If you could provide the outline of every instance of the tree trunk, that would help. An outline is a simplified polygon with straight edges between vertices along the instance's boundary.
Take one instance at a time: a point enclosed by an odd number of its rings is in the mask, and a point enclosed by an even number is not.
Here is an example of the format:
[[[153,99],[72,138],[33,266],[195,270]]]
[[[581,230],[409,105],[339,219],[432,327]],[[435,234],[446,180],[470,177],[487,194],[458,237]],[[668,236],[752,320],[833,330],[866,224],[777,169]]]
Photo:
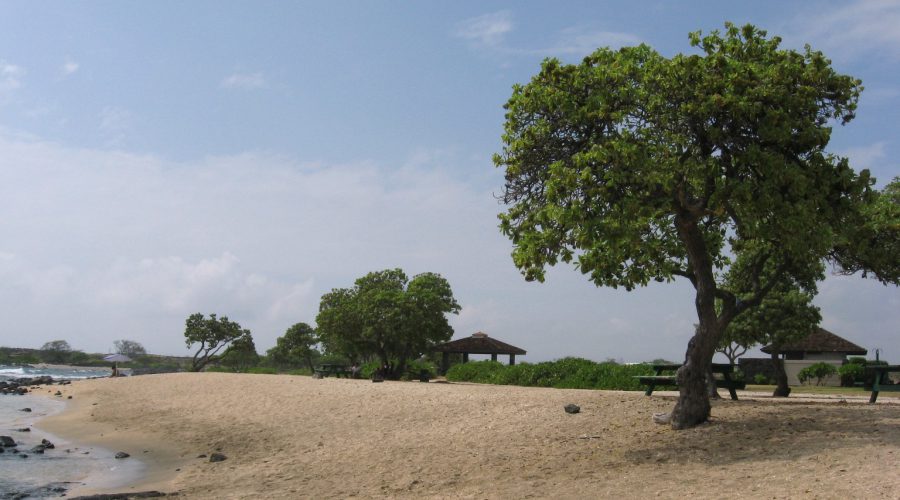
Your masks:
[[[685,244],[692,283],[695,289],[695,306],[699,321],[694,335],[689,342],[684,363],[676,374],[680,393],[679,398],[671,414],[670,422],[673,429],[684,429],[696,426],[708,420],[711,410],[707,382],[707,373],[721,335],[728,323],[720,323],[715,300],[717,286],[712,261],[696,216],[686,210],[676,215],[675,224],[680,239]]]
[[[773,393],[773,397],[788,397],[791,391],[791,389],[788,384],[788,380],[783,361],[780,359],[778,350],[773,350],[771,357],[773,363],[776,385],[776,387]]]
[[[702,337],[702,325],[689,343],[684,364],[676,373],[680,393],[679,398],[671,414],[671,427],[677,430],[693,427],[708,420],[711,408],[707,384],[707,374],[714,350],[715,342]]]

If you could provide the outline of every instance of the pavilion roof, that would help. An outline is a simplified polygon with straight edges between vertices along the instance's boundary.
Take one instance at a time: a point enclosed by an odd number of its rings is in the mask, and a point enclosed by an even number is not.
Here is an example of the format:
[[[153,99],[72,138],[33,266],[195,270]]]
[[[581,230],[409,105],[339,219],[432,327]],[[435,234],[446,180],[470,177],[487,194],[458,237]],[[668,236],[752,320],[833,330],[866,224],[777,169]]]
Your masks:
[[[802,339],[788,343],[780,347],[779,352],[783,354],[805,352],[838,352],[850,355],[865,355],[867,350],[837,335],[822,328],[817,328],[814,332]],[[770,355],[773,348],[771,344],[760,349]]]
[[[493,338],[482,332],[477,332],[469,337],[455,340],[435,346],[433,350],[437,352],[459,353],[480,354],[504,354],[525,355],[526,351],[522,349]]]

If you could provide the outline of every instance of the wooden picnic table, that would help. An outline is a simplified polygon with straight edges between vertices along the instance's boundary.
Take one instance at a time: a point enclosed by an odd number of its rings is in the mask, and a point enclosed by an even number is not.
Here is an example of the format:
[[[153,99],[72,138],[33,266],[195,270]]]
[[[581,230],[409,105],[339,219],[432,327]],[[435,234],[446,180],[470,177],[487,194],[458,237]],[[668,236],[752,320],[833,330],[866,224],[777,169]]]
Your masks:
[[[652,365],[655,372],[655,376],[636,376],[640,383],[647,386],[645,395],[650,396],[657,385],[677,386],[677,379],[675,375],[662,375],[663,372],[673,372],[678,370],[683,365],[677,364],[657,364]],[[731,375],[734,371],[734,366],[730,364],[713,363],[711,366],[713,374],[722,374],[722,379],[716,379],[716,387],[728,389],[732,400],[738,400],[736,389],[744,389],[746,385],[745,381],[732,380]]]
[[[876,402],[879,392],[883,391],[894,392],[900,391],[900,384],[885,384],[885,382],[889,382],[889,373],[896,372],[900,372],[900,365],[868,365],[865,369],[874,372],[874,376],[870,399],[869,402],[871,404]]]

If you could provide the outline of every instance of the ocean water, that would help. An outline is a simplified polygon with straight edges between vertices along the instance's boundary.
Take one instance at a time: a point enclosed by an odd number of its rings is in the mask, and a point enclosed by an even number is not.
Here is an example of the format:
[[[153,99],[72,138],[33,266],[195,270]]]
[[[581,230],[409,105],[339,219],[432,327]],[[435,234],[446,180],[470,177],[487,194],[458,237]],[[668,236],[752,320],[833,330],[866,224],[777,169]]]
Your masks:
[[[44,431],[40,427],[40,419],[59,412],[65,408],[65,401],[49,397],[33,395],[16,396],[10,395],[0,395],[0,435],[11,436],[17,443],[18,453],[12,453],[13,448],[5,448],[4,453],[0,453],[0,499],[11,498],[48,498],[65,496],[67,491],[80,486],[114,488],[126,485],[141,475],[144,467],[138,458],[114,459],[116,451],[82,445]],[[0,365],[0,380],[15,378],[48,375],[58,378],[86,378],[109,375],[109,370],[83,369],[10,367]],[[55,445],[55,449],[48,449],[42,454],[29,452],[45,438]],[[135,455],[134,450],[122,450]],[[31,412],[21,411],[25,408],[31,408]],[[31,432],[22,432],[27,427]]]
[[[0,365],[0,381],[18,378],[30,378],[48,375],[56,379],[67,379],[72,380],[101,377],[105,377],[109,376],[111,372],[110,368],[82,367],[76,367],[46,366],[42,365],[32,366],[28,365],[22,366],[16,366]]]

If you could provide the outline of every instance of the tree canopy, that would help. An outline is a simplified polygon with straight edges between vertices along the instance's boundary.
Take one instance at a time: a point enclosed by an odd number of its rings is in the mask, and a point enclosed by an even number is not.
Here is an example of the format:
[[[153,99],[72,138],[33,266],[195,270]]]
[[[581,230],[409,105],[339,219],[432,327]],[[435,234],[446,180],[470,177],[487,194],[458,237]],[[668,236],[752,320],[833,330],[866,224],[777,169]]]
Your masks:
[[[259,363],[260,358],[256,350],[255,344],[249,331],[245,331],[245,333],[232,341],[220,358],[220,363],[234,371],[242,371],[248,368],[255,366]]]
[[[373,357],[388,366],[393,360],[398,363],[390,375],[401,376],[408,360],[425,353],[430,345],[449,340],[453,332],[445,314],[459,312],[460,308],[453,296],[449,283],[440,275],[433,273],[418,274],[410,281],[401,269],[392,269],[370,273],[356,280],[354,287],[347,289],[334,289],[322,297],[317,318],[318,334],[328,353],[340,353],[356,361]]]
[[[309,369],[313,371],[313,359],[320,354],[315,348],[319,341],[315,329],[306,323],[301,322],[293,325],[286,330],[285,334],[276,340],[276,345],[267,352],[273,363],[280,365],[297,365],[303,361]]]
[[[114,344],[116,352],[133,358],[146,355],[147,353],[144,347],[139,342],[130,340],[123,339],[114,341]]]
[[[214,356],[232,342],[245,335],[250,337],[250,331],[242,328],[238,323],[229,320],[227,316],[218,317],[214,312],[207,320],[202,313],[195,313],[187,318],[185,332],[186,346],[191,349],[194,344],[200,344],[192,359],[191,371],[200,371],[209,363]]]
[[[690,427],[708,419],[710,408],[704,385],[705,373],[725,329],[738,314],[759,304],[769,291],[782,284],[813,291],[829,260],[839,269],[866,270],[882,281],[897,283],[900,277],[884,256],[885,244],[876,240],[863,259],[847,228],[871,217],[867,212],[876,200],[869,171],[854,172],[846,159],[826,152],[833,123],[846,123],[853,119],[862,85],[858,79],[836,73],[822,53],[808,47],[802,52],[780,49],[780,39],[750,25],[739,28],[727,23],[725,32],[691,33],[690,42],[700,53],[664,57],[646,45],[613,50],[603,47],[573,66],[548,58],[528,85],[516,85],[507,104],[503,152],[494,156],[496,165],[506,170],[502,201],[509,207],[500,216],[500,230],[513,241],[513,261],[528,280],[543,280],[546,266],[572,262],[598,286],[632,288],[684,277],[694,286],[698,328],[688,344],[685,361],[678,373],[680,396],[670,419],[674,428]],[[740,291],[729,287],[729,274],[736,269],[743,273]]]
[[[68,362],[73,351],[69,343],[65,340],[55,340],[44,343],[40,350],[42,351],[41,356],[45,362],[54,363],[64,363]]]

